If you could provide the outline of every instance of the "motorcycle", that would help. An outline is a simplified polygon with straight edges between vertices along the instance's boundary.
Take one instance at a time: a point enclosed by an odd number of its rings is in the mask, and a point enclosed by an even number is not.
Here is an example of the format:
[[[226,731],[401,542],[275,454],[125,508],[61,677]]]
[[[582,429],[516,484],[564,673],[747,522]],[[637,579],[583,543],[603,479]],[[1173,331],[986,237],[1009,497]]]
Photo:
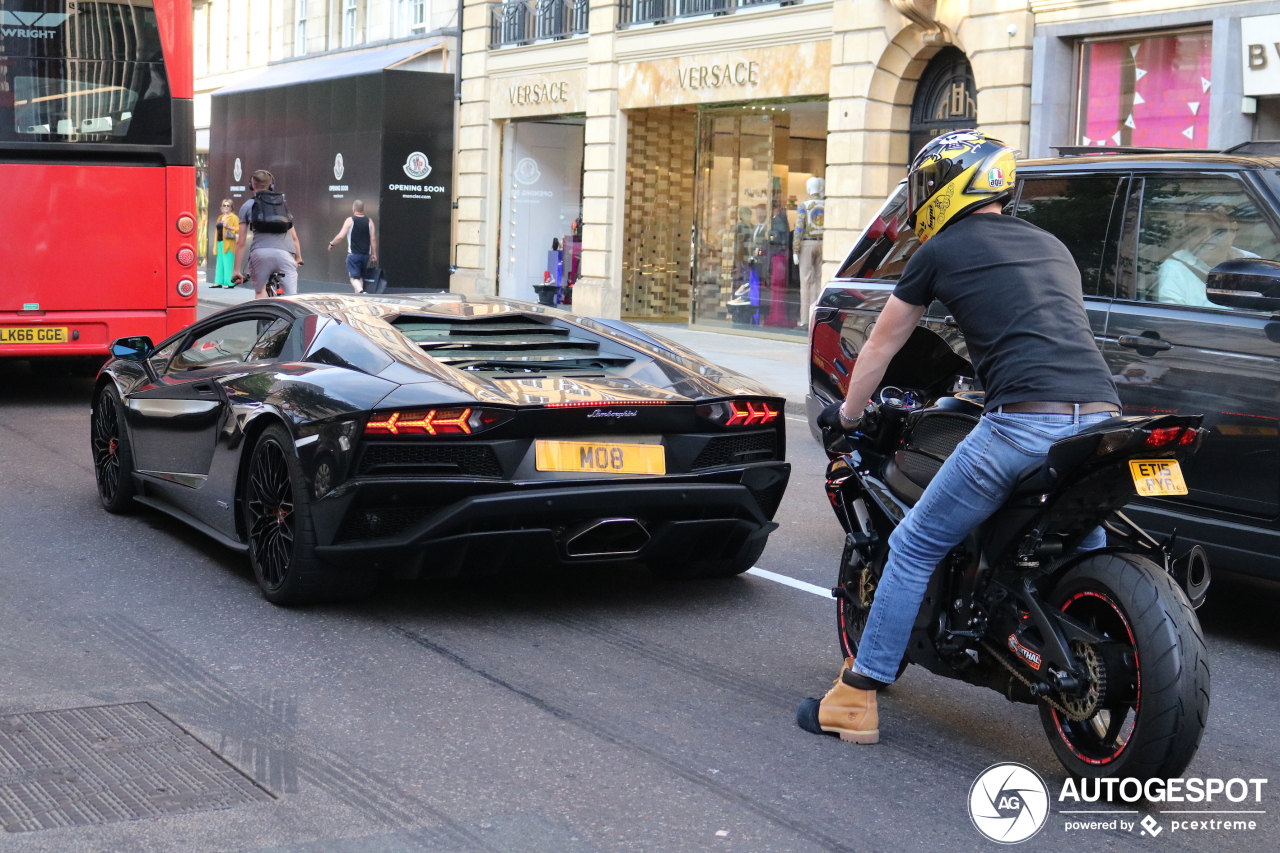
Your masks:
[[[1052,445],[1044,461],[1023,472],[1007,502],[940,562],[929,583],[898,674],[911,662],[935,674],[994,689],[1013,701],[1038,705],[1043,728],[1064,768],[1078,777],[1179,777],[1196,753],[1208,715],[1210,681],[1206,647],[1195,610],[1203,601],[1210,582],[1209,560],[1199,546],[1175,560],[1176,532],[1159,542],[1122,513],[1134,495],[1186,494],[1179,463],[1194,454],[1203,440],[1202,416],[1113,417]],[[982,392],[962,390],[973,368],[934,333],[920,327],[887,369],[886,378],[854,434],[823,428],[822,440],[830,458],[826,476],[826,494],[847,536],[835,589],[839,639],[844,655],[853,658],[889,554],[889,537],[949,455],[983,415]],[[1108,547],[1080,554],[1075,547],[1100,524],[1108,531]]]

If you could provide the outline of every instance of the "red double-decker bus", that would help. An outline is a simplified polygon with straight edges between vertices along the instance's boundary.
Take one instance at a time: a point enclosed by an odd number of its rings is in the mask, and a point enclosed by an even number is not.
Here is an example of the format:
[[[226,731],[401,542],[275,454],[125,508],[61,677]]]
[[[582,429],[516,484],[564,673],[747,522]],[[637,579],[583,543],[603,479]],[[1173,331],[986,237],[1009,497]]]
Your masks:
[[[197,271],[193,107],[192,14],[190,0],[0,0],[0,357],[105,357],[112,339],[143,334],[158,340],[195,321]]]

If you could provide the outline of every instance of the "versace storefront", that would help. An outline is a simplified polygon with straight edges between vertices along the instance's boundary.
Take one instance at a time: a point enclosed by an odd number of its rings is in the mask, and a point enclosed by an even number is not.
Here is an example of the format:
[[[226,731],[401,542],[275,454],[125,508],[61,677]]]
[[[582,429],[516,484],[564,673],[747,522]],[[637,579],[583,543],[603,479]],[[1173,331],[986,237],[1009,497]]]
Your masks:
[[[904,17],[886,1],[820,0],[788,4],[657,1],[590,5],[590,15],[557,19],[551,2],[485,7],[468,3],[460,126],[457,270],[453,289],[567,303],[579,314],[669,323],[772,337],[805,335],[811,305],[864,224],[902,177],[912,152],[936,133],[977,124],[1025,146],[1028,79],[1009,70],[1030,67],[1027,17],[985,10],[953,21]],[[1001,25],[999,44],[977,58],[971,48]]]
[[[698,326],[794,334],[807,323],[805,292],[815,299],[821,283],[828,112],[829,43],[821,42],[624,66],[619,101],[627,119],[622,271],[622,316],[627,319],[686,322]]]

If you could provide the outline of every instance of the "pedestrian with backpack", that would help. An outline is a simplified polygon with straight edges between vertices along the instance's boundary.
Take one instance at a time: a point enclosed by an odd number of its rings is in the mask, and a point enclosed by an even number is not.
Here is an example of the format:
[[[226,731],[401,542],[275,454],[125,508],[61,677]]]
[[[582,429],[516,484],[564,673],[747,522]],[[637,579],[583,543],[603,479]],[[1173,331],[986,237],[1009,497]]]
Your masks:
[[[371,265],[377,262],[377,238],[375,226],[372,218],[364,214],[364,202],[356,199],[352,205],[352,215],[346,218],[339,232],[328,244],[329,252],[345,236],[348,242],[348,252],[346,258],[346,266],[350,282],[355,294],[364,292],[363,283]]]
[[[240,222],[235,250],[235,274],[232,279],[236,284],[250,279],[255,292],[255,298],[267,298],[266,285],[273,274],[280,273],[284,296],[296,294],[298,278],[297,268],[303,264],[299,240],[283,194],[275,191],[274,176],[267,170],[257,170],[250,176],[254,197],[246,201],[239,211]],[[254,234],[250,245],[248,237],[250,230]]]

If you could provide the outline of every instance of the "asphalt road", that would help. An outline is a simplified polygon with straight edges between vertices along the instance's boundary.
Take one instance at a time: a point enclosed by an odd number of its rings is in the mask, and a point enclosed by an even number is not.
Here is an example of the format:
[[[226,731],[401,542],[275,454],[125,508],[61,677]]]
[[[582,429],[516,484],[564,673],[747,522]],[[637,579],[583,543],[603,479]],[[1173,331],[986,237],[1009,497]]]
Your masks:
[[[281,610],[261,600],[245,560],[154,511],[110,517],[97,504],[87,443],[90,379],[33,377],[22,363],[0,363],[0,736],[13,730],[15,713],[147,701],[271,793],[248,805],[160,818],[10,832],[0,843],[8,851],[251,851],[409,853],[445,851],[959,851],[993,848],[971,826],[965,803],[975,775],[997,761],[1022,761],[1043,775],[1055,793],[1063,778],[1032,708],[913,669],[881,696],[881,745],[863,748],[805,734],[792,724],[796,701],[825,691],[838,666],[831,600],[751,575],[724,581],[665,583],[634,571],[394,585],[361,604]],[[1188,775],[1271,779],[1263,798],[1274,802],[1280,774],[1275,702],[1280,673],[1280,593],[1267,584],[1219,582],[1202,613],[1213,656],[1213,702],[1209,729]],[[821,491],[822,456],[801,422],[792,421],[788,452],[796,472],[760,567],[823,587],[830,584],[842,539]],[[1046,827],[1025,850],[1272,850],[1280,848],[1280,818],[1273,805],[1254,832],[1210,835],[1166,832],[1156,842],[1135,832],[1065,832],[1057,802]],[[0,812],[22,773],[0,749]]]

